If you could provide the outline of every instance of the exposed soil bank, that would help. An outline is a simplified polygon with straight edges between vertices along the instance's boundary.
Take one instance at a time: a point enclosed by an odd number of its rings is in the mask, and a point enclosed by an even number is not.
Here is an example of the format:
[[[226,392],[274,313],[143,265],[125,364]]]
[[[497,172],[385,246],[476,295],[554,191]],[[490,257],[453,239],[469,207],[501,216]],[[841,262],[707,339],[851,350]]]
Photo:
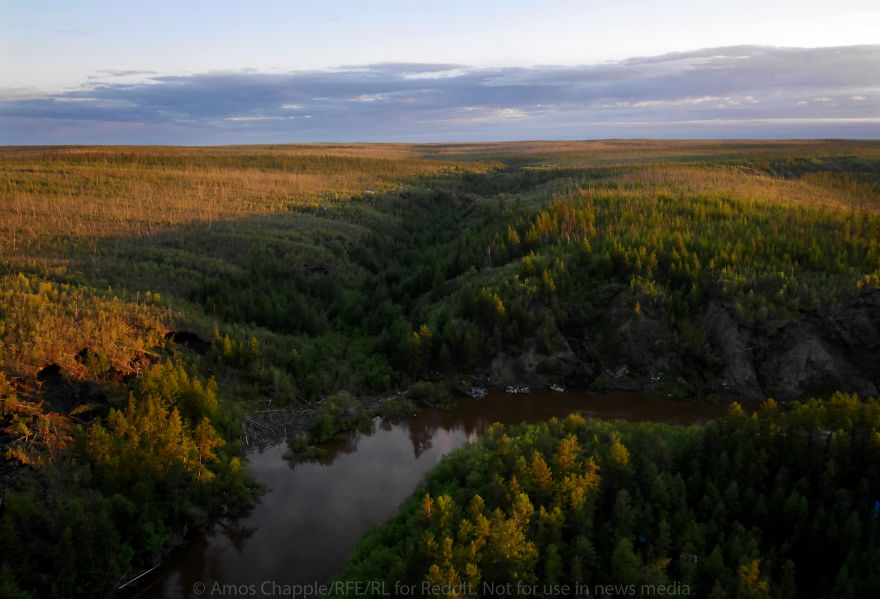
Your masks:
[[[798,319],[771,330],[751,325],[740,320],[731,308],[720,301],[709,301],[698,321],[706,341],[693,355],[683,355],[672,328],[647,308],[634,312],[635,298],[624,292],[612,302],[599,323],[585,331],[569,331],[555,339],[553,352],[540,352],[527,339],[521,354],[499,352],[483,375],[483,380],[492,385],[527,383],[537,387],[563,381],[570,385],[604,389],[642,391],[667,396],[677,387],[691,388],[682,395],[691,395],[696,382],[707,393],[730,397],[793,399],[813,395],[822,395],[838,390],[866,397],[877,396],[880,388],[880,290],[866,286],[849,299],[803,315]],[[698,375],[705,380],[693,381],[693,359],[701,361]],[[594,329],[602,329],[604,338],[594,343]]]

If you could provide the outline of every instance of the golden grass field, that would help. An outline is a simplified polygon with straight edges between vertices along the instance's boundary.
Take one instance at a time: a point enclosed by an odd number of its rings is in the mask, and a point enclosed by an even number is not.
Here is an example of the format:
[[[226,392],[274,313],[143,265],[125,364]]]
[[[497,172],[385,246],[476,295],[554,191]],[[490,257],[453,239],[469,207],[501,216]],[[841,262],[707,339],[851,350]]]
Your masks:
[[[661,186],[672,191],[724,193],[757,200],[875,209],[876,184],[829,177],[827,173],[814,173],[795,180],[780,179],[734,163],[746,158],[750,161],[822,156],[876,157],[877,145],[869,142],[698,142],[598,141],[594,142],[527,142],[500,144],[435,144],[419,146],[396,144],[354,144],[251,146],[204,148],[156,147],[116,147],[0,148],[0,258],[8,260],[37,251],[46,243],[120,235],[148,235],[190,223],[208,223],[288,210],[293,207],[339,201],[364,195],[365,191],[385,192],[417,177],[432,177],[496,169],[506,162],[538,168],[579,169],[622,167],[620,172],[605,172],[602,177],[625,187]]]

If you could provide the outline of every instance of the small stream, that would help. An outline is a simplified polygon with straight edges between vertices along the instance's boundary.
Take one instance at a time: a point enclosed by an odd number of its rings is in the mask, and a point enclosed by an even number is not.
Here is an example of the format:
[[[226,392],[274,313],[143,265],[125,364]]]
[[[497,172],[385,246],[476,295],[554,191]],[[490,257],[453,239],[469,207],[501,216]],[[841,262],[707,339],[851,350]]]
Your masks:
[[[726,414],[727,403],[713,405],[684,403],[638,393],[557,393],[547,390],[517,396],[494,390],[483,400],[462,399],[453,411],[426,410],[402,422],[376,424],[371,434],[359,433],[348,441],[329,446],[327,458],[320,463],[299,464],[292,468],[283,457],[288,448],[283,444],[247,453],[249,470],[268,487],[255,508],[245,518],[221,520],[177,550],[129,596],[150,599],[168,599],[231,596],[284,596],[277,586],[326,582],[340,573],[351,550],[369,528],[395,515],[399,506],[421,482],[425,473],[438,463],[445,454],[475,439],[493,422],[511,424],[540,421],[578,411],[582,416],[686,424],[703,422]],[[236,585],[238,591],[212,592],[218,585]]]

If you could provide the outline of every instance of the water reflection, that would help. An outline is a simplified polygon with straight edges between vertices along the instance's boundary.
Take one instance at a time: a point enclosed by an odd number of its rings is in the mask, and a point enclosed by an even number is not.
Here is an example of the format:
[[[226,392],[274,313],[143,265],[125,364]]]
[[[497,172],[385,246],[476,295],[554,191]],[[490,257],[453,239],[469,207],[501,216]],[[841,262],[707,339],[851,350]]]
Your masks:
[[[216,584],[259,586],[266,581],[282,584],[305,584],[326,581],[339,573],[356,542],[372,526],[390,518],[421,481],[423,476],[449,451],[477,438],[493,421],[508,424],[538,421],[575,412],[590,416],[687,424],[707,420],[725,413],[727,406],[686,404],[638,394],[613,394],[555,393],[549,391],[516,397],[493,391],[483,400],[463,399],[453,412],[425,411],[403,422],[377,424],[371,432],[359,433],[350,440],[330,446],[324,460],[291,466],[283,458],[287,447],[279,445],[248,454],[249,469],[269,487],[259,503],[246,518],[221,521],[177,551],[151,576],[151,582],[130,595],[160,599],[202,597],[192,589],[198,583],[204,583],[208,591]]]

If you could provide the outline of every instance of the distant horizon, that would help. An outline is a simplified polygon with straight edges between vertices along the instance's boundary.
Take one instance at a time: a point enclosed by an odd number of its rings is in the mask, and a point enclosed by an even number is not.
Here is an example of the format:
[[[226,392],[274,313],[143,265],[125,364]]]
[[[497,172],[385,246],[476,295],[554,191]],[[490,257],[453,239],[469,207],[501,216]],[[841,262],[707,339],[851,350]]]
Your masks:
[[[880,137],[869,138],[847,137],[747,138],[707,138],[607,137],[609,138],[533,139],[455,141],[412,142],[408,141],[318,141],[296,142],[270,142],[213,144],[109,143],[86,144],[82,143],[58,144],[0,144],[0,149],[31,148],[94,148],[98,147],[115,148],[131,147],[136,148],[210,148],[300,146],[390,145],[413,146],[480,145],[495,145],[542,143],[586,143],[609,142],[662,142],[685,143],[690,142],[723,143],[752,142],[771,143],[802,142],[832,143],[861,142],[871,143],[876,142],[880,143]]]

